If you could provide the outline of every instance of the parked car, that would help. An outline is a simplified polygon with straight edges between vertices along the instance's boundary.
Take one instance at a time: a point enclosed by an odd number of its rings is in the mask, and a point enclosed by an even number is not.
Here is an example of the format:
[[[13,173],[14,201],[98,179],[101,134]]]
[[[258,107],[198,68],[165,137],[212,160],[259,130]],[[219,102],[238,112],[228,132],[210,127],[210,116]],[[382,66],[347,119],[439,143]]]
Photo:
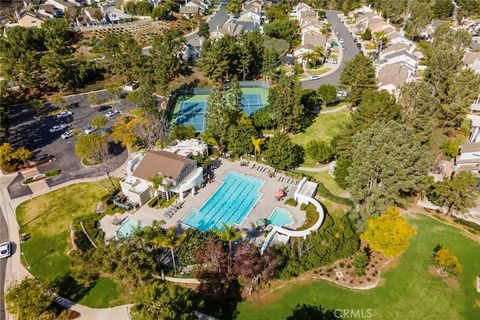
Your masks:
[[[112,109],[114,110],[111,110],[106,113],[106,117],[113,117],[121,112],[117,109]]]
[[[74,112],[68,111],[64,111],[59,113],[55,116],[60,119],[62,118],[66,118],[74,114],[72,113]]]
[[[5,242],[0,244],[0,259],[7,258],[12,255],[11,244],[10,242]]]
[[[348,95],[346,91],[340,90],[339,92],[338,90],[337,97],[339,98],[343,98],[347,96]]]
[[[345,41],[341,38],[340,37],[339,41],[342,45],[344,42]]]
[[[312,80],[317,80],[321,78],[319,75],[313,75],[312,77],[311,75],[309,79]]]
[[[102,106],[99,106],[95,109],[100,112],[106,111],[111,109],[112,107],[108,105],[100,105]]]
[[[347,50],[345,46],[343,44],[342,47],[343,51],[346,51]]]
[[[361,44],[357,42],[357,44],[356,44],[359,49],[361,49]]]
[[[89,134],[95,132],[93,131],[97,131],[96,130],[94,127],[91,126],[87,127],[84,131],[84,133],[88,135]]]
[[[58,124],[60,125],[56,125],[49,129],[49,132],[52,133],[58,132],[63,130],[68,127],[68,124]]]
[[[112,133],[112,129],[110,128],[105,128],[98,131],[98,133],[102,135],[104,134],[108,134]]]
[[[331,59],[326,59],[325,61],[326,63],[337,64],[337,60]]]
[[[65,140],[68,139],[73,136],[73,130],[69,130],[65,132],[61,135],[61,138]]]

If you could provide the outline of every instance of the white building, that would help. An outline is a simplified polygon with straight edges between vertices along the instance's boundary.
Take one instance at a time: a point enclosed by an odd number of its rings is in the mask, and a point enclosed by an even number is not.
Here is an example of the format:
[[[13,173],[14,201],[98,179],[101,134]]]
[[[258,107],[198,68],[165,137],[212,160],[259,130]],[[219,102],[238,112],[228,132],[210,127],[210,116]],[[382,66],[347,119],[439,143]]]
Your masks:
[[[165,151],[152,151],[145,154],[146,155],[139,154],[132,158],[127,165],[127,176],[125,180],[120,182],[121,188],[124,195],[133,203],[141,206],[148,202],[151,198],[158,195],[163,198],[168,198],[177,193],[183,201],[186,192],[191,191],[193,195],[196,188],[199,188],[203,182],[203,169],[197,166],[196,161],[177,154]],[[165,180],[155,191],[153,188],[153,183],[149,180],[156,176],[162,176]]]

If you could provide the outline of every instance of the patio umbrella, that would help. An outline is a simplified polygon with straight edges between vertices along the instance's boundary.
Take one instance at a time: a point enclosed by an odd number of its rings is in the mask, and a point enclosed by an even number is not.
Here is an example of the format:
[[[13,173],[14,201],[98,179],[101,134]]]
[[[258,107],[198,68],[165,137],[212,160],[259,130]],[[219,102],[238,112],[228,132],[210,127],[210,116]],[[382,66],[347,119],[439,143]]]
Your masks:
[[[280,198],[285,196],[285,191],[280,189],[275,193],[276,198],[277,197]]]
[[[256,226],[258,227],[262,227],[266,226],[267,222],[266,220],[268,219],[263,219],[261,218],[256,221]]]

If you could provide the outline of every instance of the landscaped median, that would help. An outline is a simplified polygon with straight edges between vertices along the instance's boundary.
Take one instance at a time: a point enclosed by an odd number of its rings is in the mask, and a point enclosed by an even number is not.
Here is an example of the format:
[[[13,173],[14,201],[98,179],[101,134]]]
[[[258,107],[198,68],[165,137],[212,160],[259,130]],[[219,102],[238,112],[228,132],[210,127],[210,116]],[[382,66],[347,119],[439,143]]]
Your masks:
[[[28,178],[22,181],[22,185],[26,185],[31,183],[46,179],[47,178],[58,175],[61,173],[61,170],[57,169],[51,169],[53,170],[49,170],[42,174],[39,174],[33,177]]]
[[[93,286],[85,289],[77,286],[69,275],[71,259],[68,254],[72,248],[70,229],[73,225],[75,218],[95,214],[97,204],[108,195],[107,191],[99,182],[90,182],[71,185],[28,200],[19,205],[16,209],[17,218],[21,234],[28,234],[27,240],[20,244],[22,264],[27,267],[34,277],[51,281],[56,280],[61,286],[60,295],[91,307],[108,307],[114,305],[122,304],[121,295],[122,291],[120,286],[113,280],[107,277],[100,277]],[[82,294],[78,294],[80,290]]]

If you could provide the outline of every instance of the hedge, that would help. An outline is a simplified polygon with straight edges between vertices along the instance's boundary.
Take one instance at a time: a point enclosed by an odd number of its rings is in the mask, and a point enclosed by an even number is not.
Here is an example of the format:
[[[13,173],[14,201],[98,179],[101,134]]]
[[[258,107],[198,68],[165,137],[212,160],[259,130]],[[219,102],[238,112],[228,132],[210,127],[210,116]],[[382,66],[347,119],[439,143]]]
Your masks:
[[[47,177],[56,176],[54,175],[58,175],[62,172],[61,171],[60,169],[51,169],[53,170],[49,170],[44,173],[45,176]]]
[[[287,198],[289,199],[286,199],[284,203],[287,205],[289,205],[295,207],[297,206],[297,202],[296,200],[292,198]]]
[[[457,217],[453,216],[453,218],[454,222],[458,223],[466,227],[467,227],[467,229],[473,233],[478,234],[480,233],[480,225],[474,222],[470,221]]]

